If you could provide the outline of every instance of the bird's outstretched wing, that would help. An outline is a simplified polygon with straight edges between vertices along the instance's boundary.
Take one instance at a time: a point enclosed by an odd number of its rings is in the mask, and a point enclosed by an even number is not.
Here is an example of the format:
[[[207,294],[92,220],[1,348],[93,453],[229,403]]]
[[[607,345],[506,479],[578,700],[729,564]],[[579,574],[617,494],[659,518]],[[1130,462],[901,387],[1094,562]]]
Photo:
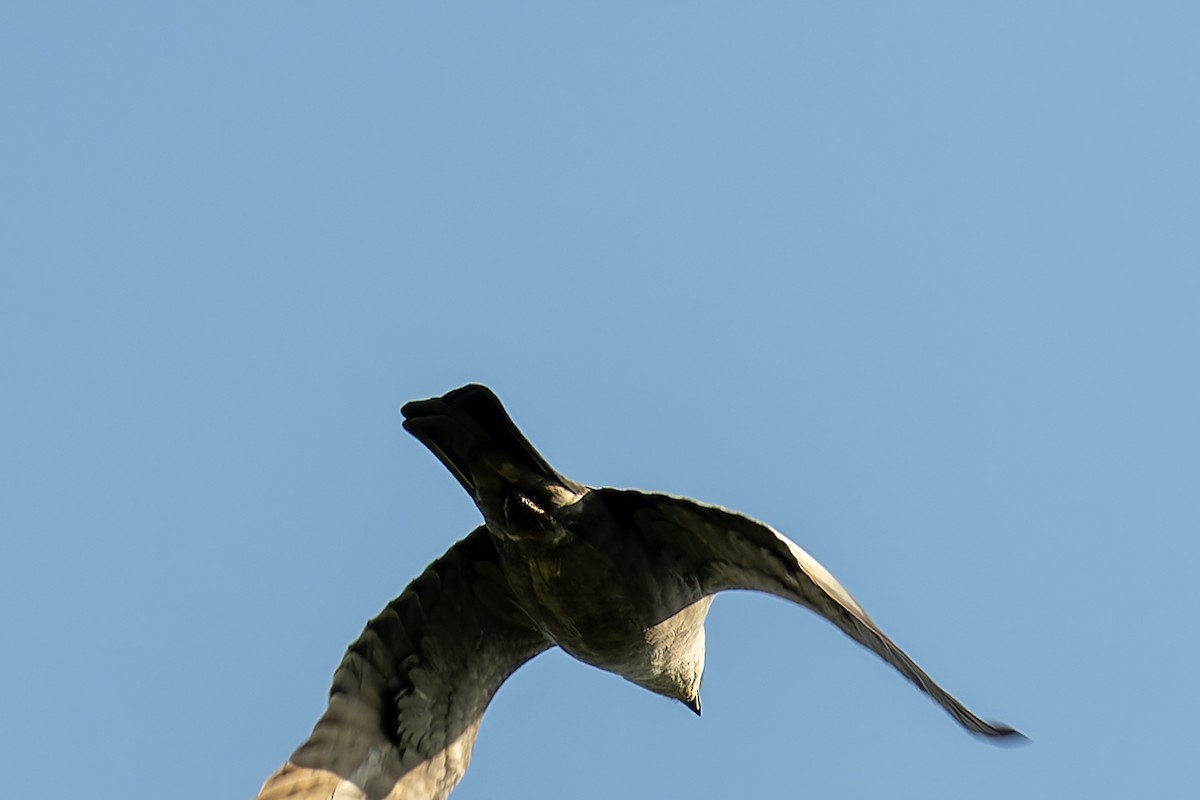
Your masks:
[[[701,594],[708,595],[727,589],[757,590],[779,596],[807,607],[834,623],[845,633],[883,659],[934,700],[971,733],[999,739],[1021,740],[1025,737],[1011,727],[981,720],[941,687],[884,634],[840,583],[808,553],[769,526],[726,509],[668,495],[600,488],[607,507],[619,516],[628,517],[627,528],[642,536],[648,548],[659,553],[665,567],[697,583]]]
[[[445,798],[465,773],[482,715],[498,687],[522,664],[551,645],[512,601],[488,529],[480,526],[434,562],[374,619],[348,650],[334,676],[328,707],[309,738],[263,786],[258,800],[432,800]]]

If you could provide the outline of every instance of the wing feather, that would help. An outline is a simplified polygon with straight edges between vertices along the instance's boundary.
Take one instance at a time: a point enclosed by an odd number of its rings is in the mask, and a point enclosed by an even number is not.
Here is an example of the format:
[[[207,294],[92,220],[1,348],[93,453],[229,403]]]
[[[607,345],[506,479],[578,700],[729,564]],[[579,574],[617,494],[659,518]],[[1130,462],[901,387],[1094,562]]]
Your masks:
[[[637,531],[650,547],[658,549],[686,579],[697,581],[701,592],[706,595],[729,589],[746,589],[766,592],[805,606],[832,622],[850,637],[879,656],[940,705],[968,731],[985,737],[1019,740],[1025,738],[1013,728],[979,718],[938,685],[916,663],[882,632],[862,607],[834,577],[807,552],[770,527],[738,513],[684,498],[625,490],[601,489],[607,504],[615,512],[629,517],[629,529]]]
[[[400,800],[442,800],[465,774],[482,715],[498,687],[522,664],[551,645],[512,600],[487,528],[479,527],[432,564],[374,619],[347,651],[333,678],[328,708],[306,740],[283,767],[266,781],[258,800]]]

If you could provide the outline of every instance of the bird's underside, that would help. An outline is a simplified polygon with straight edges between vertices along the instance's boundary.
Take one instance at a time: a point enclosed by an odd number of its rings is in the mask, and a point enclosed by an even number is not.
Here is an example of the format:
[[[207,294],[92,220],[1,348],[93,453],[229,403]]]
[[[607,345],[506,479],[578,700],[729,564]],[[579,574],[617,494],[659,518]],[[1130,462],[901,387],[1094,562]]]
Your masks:
[[[334,676],[328,707],[308,739],[260,790],[259,800],[432,800],[446,797],[465,773],[482,716],[495,691],[522,663],[556,644],[577,658],[700,711],[699,688],[704,662],[703,622],[713,594],[726,589],[753,589],[783,597],[817,612],[894,667],[972,733],[998,741],[1023,740],[1015,729],[981,720],[940,687],[884,635],[848,592],[810,555],[770,527],[734,512],[669,495],[585,487],[558,474],[523,437],[489,389],[473,385],[403,407],[406,428],[434,453],[468,491],[486,522],[436,560],[373,620],[349,648]]]

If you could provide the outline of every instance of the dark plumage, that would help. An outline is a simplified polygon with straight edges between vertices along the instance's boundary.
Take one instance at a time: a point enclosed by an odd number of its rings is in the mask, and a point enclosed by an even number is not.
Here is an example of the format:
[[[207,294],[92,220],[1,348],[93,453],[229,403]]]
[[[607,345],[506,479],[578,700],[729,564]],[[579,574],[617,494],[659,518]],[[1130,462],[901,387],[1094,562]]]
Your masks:
[[[940,687],[886,637],[845,589],[806,552],[766,525],[725,509],[667,495],[585,487],[557,473],[520,433],[490,389],[473,385],[403,407],[404,426],[441,460],[478,505],[486,522],[433,563],[373,620],[348,650],[334,677],[329,706],[309,738],[264,786],[259,800],[445,798],[465,773],[481,718],[496,689],[525,661],[555,645],[584,661],[700,711],[699,691],[704,664],[704,620],[715,593],[732,588],[769,592],[814,610],[894,667],[972,733],[997,740],[1023,740],[1015,729],[981,720]]]

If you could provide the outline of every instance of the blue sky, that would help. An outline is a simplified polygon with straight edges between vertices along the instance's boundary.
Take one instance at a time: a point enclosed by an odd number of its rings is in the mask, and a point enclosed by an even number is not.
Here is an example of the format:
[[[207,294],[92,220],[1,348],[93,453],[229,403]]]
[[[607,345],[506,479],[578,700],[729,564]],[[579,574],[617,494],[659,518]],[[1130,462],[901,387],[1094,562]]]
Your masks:
[[[9,795],[249,797],[312,728],[345,645],[425,565],[478,523],[478,513],[449,474],[400,427],[399,405],[473,381],[490,384],[553,465],[585,483],[671,491],[742,510],[779,528],[820,559],[919,663],[977,712],[1022,728],[1035,744],[1007,750],[976,741],[879,661],[811,614],[763,595],[723,595],[710,616],[703,717],[554,652],[537,658],[499,692],[458,798],[818,796],[955,798],[1184,796],[1193,790],[1200,506],[1200,156],[1200,12],[1187,3],[549,4],[47,3],[9,7],[0,26],[0,88],[6,109],[0,165],[0,531],[0,683],[8,687],[1,740]]]

